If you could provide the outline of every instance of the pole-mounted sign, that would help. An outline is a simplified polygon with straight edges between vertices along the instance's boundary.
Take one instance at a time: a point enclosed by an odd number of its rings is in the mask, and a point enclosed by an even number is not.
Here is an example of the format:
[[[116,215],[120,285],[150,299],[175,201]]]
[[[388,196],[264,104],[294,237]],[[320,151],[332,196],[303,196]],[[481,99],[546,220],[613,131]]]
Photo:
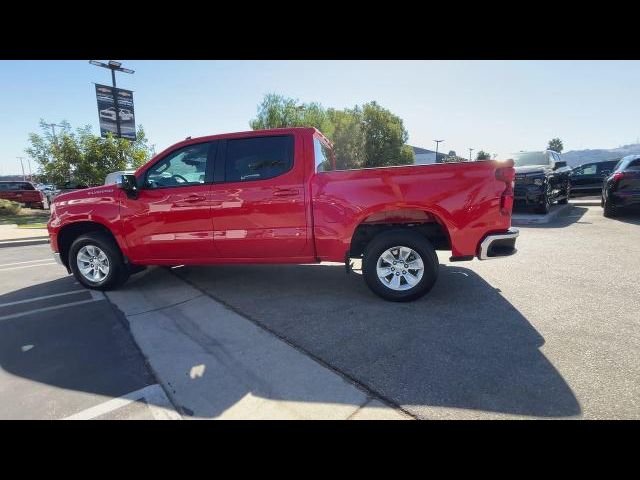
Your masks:
[[[95,86],[99,117],[101,136],[105,136],[110,132],[113,136],[135,140],[136,136],[133,95],[132,91],[96,84]]]
[[[101,135],[104,136],[111,132],[114,136],[135,140],[136,136],[133,100],[133,92],[128,90],[118,89],[116,85],[115,71],[131,74],[135,71],[122,67],[122,63],[111,60],[106,64],[98,61],[90,60],[91,64],[105,68],[110,69],[112,78],[112,87],[96,84],[96,94],[98,106]]]

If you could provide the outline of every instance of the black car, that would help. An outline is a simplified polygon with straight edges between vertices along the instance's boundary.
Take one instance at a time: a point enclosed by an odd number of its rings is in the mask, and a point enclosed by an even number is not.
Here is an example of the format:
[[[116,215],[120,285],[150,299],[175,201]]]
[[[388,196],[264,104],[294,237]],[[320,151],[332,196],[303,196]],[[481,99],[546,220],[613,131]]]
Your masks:
[[[556,151],[547,150],[535,152],[520,152],[513,155],[516,173],[514,189],[514,207],[532,208],[538,213],[548,213],[551,206],[556,201],[560,204],[567,203],[570,193],[569,174],[571,170]]]
[[[633,206],[640,206],[640,155],[630,155],[622,158],[615,167],[612,173],[604,179],[602,190],[601,204],[604,209],[604,216],[609,217],[614,217],[617,213],[618,209],[622,207]]]
[[[573,168],[570,174],[570,186],[571,196],[590,195],[596,195],[601,192],[603,179],[609,176],[616,166],[620,159],[598,162],[588,163]]]

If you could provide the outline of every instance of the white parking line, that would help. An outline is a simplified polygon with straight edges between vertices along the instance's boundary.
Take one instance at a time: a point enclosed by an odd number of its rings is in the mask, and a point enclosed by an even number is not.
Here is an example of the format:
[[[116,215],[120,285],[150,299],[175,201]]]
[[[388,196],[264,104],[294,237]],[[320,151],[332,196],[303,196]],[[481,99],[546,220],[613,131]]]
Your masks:
[[[58,297],[86,292],[88,290],[76,290],[72,291],[60,293],[31,298],[29,299],[11,302],[0,304],[0,308],[19,304],[28,303],[41,300]]]
[[[10,263],[6,264],[0,265],[0,267],[3,267],[17,265],[29,263],[34,263],[47,261],[51,261],[51,258],[46,258],[42,259],[34,260],[27,261]]]
[[[37,313],[45,312],[58,309],[63,308],[80,305],[97,301],[102,300],[102,299],[93,298],[91,299],[85,300],[47,307],[17,313],[3,316],[0,316],[0,321],[9,319],[16,318]]]
[[[65,418],[62,420],[89,420],[106,414],[123,407],[135,401],[147,400],[146,401],[151,413],[156,420],[180,420],[181,416],[175,410],[171,404],[162,388],[157,384],[153,384],[120,397],[115,398]]]
[[[43,266],[51,265],[55,265],[57,263],[53,262],[47,262],[49,263],[45,263],[30,265],[26,265],[18,267],[6,268],[4,268],[0,269],[0,272],[27,268]]]

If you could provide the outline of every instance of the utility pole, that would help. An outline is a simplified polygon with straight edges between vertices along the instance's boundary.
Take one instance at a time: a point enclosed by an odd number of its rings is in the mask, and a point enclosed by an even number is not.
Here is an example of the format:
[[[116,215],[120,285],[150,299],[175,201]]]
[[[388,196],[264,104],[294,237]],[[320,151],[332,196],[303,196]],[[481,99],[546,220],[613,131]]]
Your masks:
[[[57,141],[57,139],[55,131],[55,127],[57,126],[63,128],[64,128],[64,125],[52,123],[45,123],[44,125],[48,126],[48,127],[52,128],[52,132],[54,139],[54,141]]]
[[[22,172],[23,181],[26,181],[24,167],[23,162],[23,158],[25,157],[15,157],[20,160]]]
[[[126,68],[123,68],[121,63],[116,61],[111,60],[106,64],[92,59],[89,63],[96,66],[109,69],[111,70],[112,83],[113,89],[113,95],[114,105],[116,116],[116,124],[117,134],[118,138],[121,138],[121,134],[120,117],[117,94],[116,87],[116,79],[115,72],[118,71],[125,73],[132,74],[135,72],[134,71]]]
[[[473,148],[469,148],[469,162],[473,161],[472,160],[472,151],[475,149]]]
[[[438,163],[438,156],[437,158],[438,153],[438,149],[439,143],[444,142],[444,140],[434,140],[434,141],[436,144],[436,150],[435,159],[435,163]]]

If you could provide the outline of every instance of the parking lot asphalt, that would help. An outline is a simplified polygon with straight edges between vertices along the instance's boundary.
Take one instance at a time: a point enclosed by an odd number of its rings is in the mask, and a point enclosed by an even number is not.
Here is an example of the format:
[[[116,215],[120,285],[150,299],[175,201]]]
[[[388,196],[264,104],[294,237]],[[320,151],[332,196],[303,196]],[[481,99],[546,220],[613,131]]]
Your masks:
[[[354,273],[347,275],[342,264],[150,268],[107,297],[84,290],[50,259],[49,245],[0,248],[0,418],[180,418],[178,411],[186,418],[397,418],[444,419],[531,418],[640,419],[640,297],[636,272],[640,271],[640,212],[633,212],[614,219],[604,219],[598,200],[578,199],[549,222],[521,227],[515,256],[495,261],[449,263],[447,252],[440,252],[440,276],[432,292],[416,302],[400,304],[382,301],[365,287],[357,261]]]
[[[63,419],[74,415],[80,418],[160,418],[171,415],[172,409],[131,337],[121,316],[101,293],[90,292],[79,285],[64,269],[53,262],[48,245],[15,246],[0,248],[0,419]]]
[[[176,275],[377,395],[419,419],[472,418],[640,418],[640,294],[637,277],[640,267],[640,215],[635,213],[615,219],[604,219],[599,203],[588,200],[571,201],[571,206],[551,223],[521,228],[517,256],[489,262],[448,263],[446,251],[439,253],[441,265],[438,281],[431,293],[419,301],[401,304],[382,301],[367,289],[358,271],[346,276],[343,265],[185,267],[173,270]]]

